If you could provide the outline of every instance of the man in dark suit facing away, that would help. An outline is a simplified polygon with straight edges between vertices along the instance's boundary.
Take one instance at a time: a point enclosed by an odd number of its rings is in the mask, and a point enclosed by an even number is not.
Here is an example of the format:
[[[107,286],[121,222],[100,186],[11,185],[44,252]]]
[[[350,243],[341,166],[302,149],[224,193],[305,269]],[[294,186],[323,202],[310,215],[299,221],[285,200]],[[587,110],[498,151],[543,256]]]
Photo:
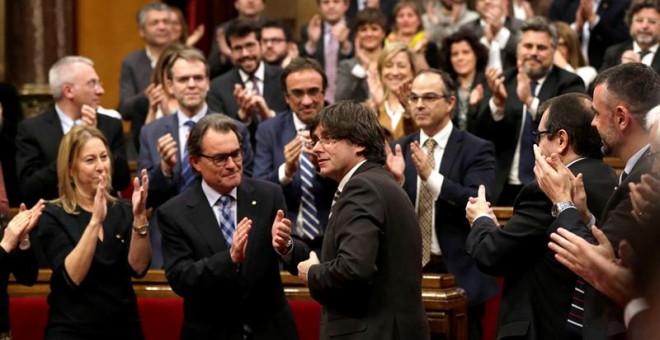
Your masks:
[[[184,298],[184,319],[181,334],[181,339],[297,339],[297,333],[291,310],[284,294],[280,276],[278,257],[271,245],[271,227],[278,211],[286,208],[279,185],[242,176],[242,162],[241,137],[234,122],[224,115],[210,114],[201,119],[194,127],[188,139],[189,162],[201,179],[189,189],[162,205],[157,211],[158,224],[161,230],[166,276],[173,290]]]
[[[495,162],[492,143],[476,137],[454,126],[451,120],[451,112],[456,101],[454,84],[449,75],[439,70],[429,69],[420,72],[413,81],[408,102],[414,120],[420,128],[420,132],[411,134],[395,142],[395,151],[388,156],[388,168],[403,188],[416,208],[422,234],[423,248],[422,264],[425,272],[453,274],[459,286],[466,290],[468,301],[468,333],[470,339],[482,339],[481,321],[485,312],[484,302],[497,294],[497,286],[494,278],[480,272],[472,259],[465,251],[464,246],[470,228],[465,217],[464,209],[469,197],[476,194],[479,183],[490,187],[494,181]]]
[[[515,202],[513,216],[503,228],[489,214],[489,208],[484,197],[479,197],[479,201],[468,203],[466,210],[472,228],[467,240],[466,247],[480,269],[489,274],[505,278],[498,320],[498,338],[514,337],[518,339],[571,339],[565,327],[573,290],[575,286],[576,276],[554,259],[554,253],[548,249],[549,235],[547,231],[553,220],[551,213],[552,203],[541,190],[534,180],[522,189]],[[614,171],[602,161],[600,137],[595,129],[590,125],[594,115],[591,109],[591,100],[586,94],[571,93],[562,95],[545,102],[540,109],[543,113],[536,133],[538,146],[544,154],[557,153],[562,163],[567,165],[575,175],[582,174],[590,210],[597,214],[602,211],[608,198],[616,185]]]
[[[385,160],[385,136],[374,113],[361,104],[342,102],[325,108],[318,114],[311,127],[313,148],[320,174],[340,182],[325,233],[320,260],[302,241],[291,238],[291,222],[280,212],[273,226],[273,244],[291,271],[307,283],[311,296],[323,305],[321,339],[429,339],[429,329],[421,298],[421,239],[414,208],[400,187],[383,167]]]

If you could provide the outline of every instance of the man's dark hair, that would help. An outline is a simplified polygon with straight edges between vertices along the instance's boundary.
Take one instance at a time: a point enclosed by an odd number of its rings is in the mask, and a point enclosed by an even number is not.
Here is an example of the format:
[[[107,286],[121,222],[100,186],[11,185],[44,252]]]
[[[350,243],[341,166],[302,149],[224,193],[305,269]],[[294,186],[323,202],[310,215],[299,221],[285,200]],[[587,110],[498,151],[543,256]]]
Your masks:
[[[647,8],[654,9],[660,13],[660,1],[656,0],[633,0],[626,12],[626,16],[625,18],[626,24],[630,27],[632,24],[632,19],[635,14],[642,10]]]
[[[604,100],[611,104],[622,102],[625,106],[632,114],[640,125],[645,128],[645,119],[647,112],[660,104],[660,76],[653,68],[641,63],[624,63],[607,69],[599,74],[594,81],[594,88],[603,85],[607,91],[608,96]]]
[[[182,59],[189,61],[199,61],[203,63],[205,67],[205,73],[208,78],[210,74],[210,70],[208,62],[199,50],[192,48],[184,48],[179,51],[172,54],[169,61],[166,66],[166,75],[169,80],[173,80],[173,72],[172,70],[174,65],[177,60]]]
[[[188,138],[187,145],[188,154],[191,156],[200,157],[202,153],[202,143],[204,135],[208,129],[224,133],[233,132],[236,136],[239,142],[239,145],[242,145],[242,139],[237,126],[231,118],[225,115],[219,114],[208,114],[198,121],[193,128]]]
[[[558,40],[558,36],[556,28],[544,17],[537,16],[531,18],[524,21],[520,29],[520,37],[522,37],[522,33],[527,31],[544,32],[548,34],[551,38],[551,44],[553,48],[557,49]]]
[[[451,96],[455,96],[456,86],[454,81],[448,73],[439,69],[429,68],[418,72],[415,78],[423,74],[435,74],[441,78],[443,84],[444,94]]]
[[[324,130],[325,136],[346,140],[354,144],[365,148],[362,154],[366,160],[380,164],[384,164],[386,159],[385,148],[385,135],[376,115],[372,110],[361,104],[347,101],[341,101],[330,106],[323,108],[316,116],[313,120],[310,126],[310,131],[315,131],[316,127],[320,125]]]
[[[281,29],[284,33],[286,42],[293,42],[293,33],[290,27],[280,20],[266,20],[261,26],[261,30],[265,29],[266,28],[272,28]]]
[[[245,37],[252,33],[254,33],[257,41],[260,41],[261,33],[261,28],[257,22],[251,19],[245,18],[237,18],[231,22],[226,29],[225,34],[225,39],[228,46],[231,47],[231,43],[230,38],[234,37],[238,37],[240,38]]]
[[[368,24],[375,24],[381,27],[381,28],[386,34],[387,30],[387,19],[384,13],[380,9],[374,8],[365,8],[365,9],[358,11],[353,19],[352,25],[352,29],[355,33],[361,27]]]
[[[285,67],[282,73],[280,80],[282,89],[288,91],[286,83],[286,80],[290,74],[302,71],[303,70],[311,70],[316,72],[320,74],[322,78],[323,86],[323,90],[327,89],[328,82],[327,77],[322,66],[315,59],[304,57],[296,57]]]
[[[547,115],[546,126],[539,128],[550,132],[547,138],[553,138],[560,129],[565,130],[569,137],[569,144],[572,150],[577,154],[583,157],[602,159],[601,144],[601,139],[596,128],[591,126],[594,115],[591,105],[591,97],[585,94],[579,93],[568,93],[549,99],[540,105],[538,112],[543,113],[547,111]]]
[[[443,47],[442,52],[443,62],[445,66],[444,68],[453,78],[457,77],[456,72],[451,63],[451,48],[452,44],[459,43],[464,41],[469,45],[476,57],[476,69],[477,73],[485,71],[488,61],[488,50],[479,40],[478,36],[470,29],[461,29],[445,39],[442,45]]]

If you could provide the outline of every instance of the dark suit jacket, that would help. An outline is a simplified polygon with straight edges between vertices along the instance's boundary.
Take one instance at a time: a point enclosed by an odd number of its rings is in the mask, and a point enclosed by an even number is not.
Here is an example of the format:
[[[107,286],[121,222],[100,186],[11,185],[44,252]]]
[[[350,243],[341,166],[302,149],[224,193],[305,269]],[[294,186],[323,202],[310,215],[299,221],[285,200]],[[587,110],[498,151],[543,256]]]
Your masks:
[[[166,276],[173,290],[184,299],[184,318],[181,339],[242,339],[243,326],[247,325],[251,330],[253,339],[297,339],[297,332],[291,311],[283,291],[279,270],[278,257],[271,244],[271,227],[278,209],[285,209],[281,189],[277,185],[249,178],[244,176],[237,190],[237,222],[246,217],[253,220],[244,262],[239,266],[233,263],[224,237],[214,214],[199,183],[161,206],[157,211],[158,224],[163,236],[162,242]]]
[[[360,63],[354,56],[353,58],[347,59],[340,61],[337,71],[335,101],[345,100],[349,100],[361,103],[369,99],[370,96],[367,78],[357,78],[352,72],[354,67]]]
[[[602,213],[598,226],[606,235],[616,251],[621,240],[626,239],[632,241],[637,239],[629,235],[643,233],[640,225],[631,214],[632,204],[629,192],[628,184],[640,182],[642,174],[651,172],[651,164],[647,158],[649,153],[648,149],[635,165],[626,179],[620,184],[609,198]],[[584,329],[585,339],[605,339],[609,336],[625,331],[621,317],[621,309],[592,287],[587,287],[585,294]],[[567,229],[588,240],[595,241],[589,230],[585,228],[580,216],[576,209],[566,209],[555,219],[550,228],[549,233],[554,231],[559,227]],[[633,241],[632,248],[637,247]]]
[[[489,218],[478,218],[474,223],[466,242],[466,248],[481,270],[492,275],[504,277],[498,324],[498,338],[514,337],[518,339],[568,339],[565,326],[576,278],[574,274],[554,259],[554,252],[548,249],[549,235],[547,231],[553,220],[551,213],[552,203],[540,189],[535,180],[524,187],[516,199],[514,206],[514,214],[504,227],[500,228]],[[587,158],[574,163],[570,168],[574,174],[583,173],[589,208],[596,214],[602,212],[607,198],[612,193],[616,179],[614,171],[600,160]]]
[[[626,11],[630,5],[630,0],[601,0],[601,1],[596,13],[600,18],[596,26],[592,28],[590,35],[588,50],[588,57],[590,65],[597,69],[600,69],[606,49],[610,46],[630,39],[628,27],[624,21]],[[575,22],[575,16],[580,0],[554,0],[549,14],[549,18],[554,21],[559,20],[570,24]],[[581,35],[580,31],[577,36]]]
[[[146,53],[146,49],[142,49],[128,55],[122,61],[120,77],[120,94],[119,111],[125,119],[131,119],[134,112],[134,101],[141,97],[146,98],[144,91],[150,83],[151,75],[152,71],[151,62]]]
[[[496,295],[498,288],[494,278],[486,275],[479,271],[474,261],[468,254],[464,246],[470,227],[465,215],[465,206],[470,196],[476,197],[479,185],[482,184],[491,189],[494,180],[495,160],[493,156],[493,147],[491,143],[476,137],[453,126],[438,172],[444,176],[441,192],[435,203],[435,229],[447,270],[455,276],[458,285],[467,291],[469,305],[479,304]],[[417,181],[418,175],[411,158],[410,145],[414,141],[419,141],[420,132],[416,132],[403,138],[397,142],[401,146],[406,164],[404,189],[413,205],[417,200]]]
[[[254,166],[254,177],[270,181],[279,185],[280,183],[278,174],[279,166],[285,163],[284,146],[294,139],[297,135],[291,111],[287,111],[260,124],[257,131],[257,142]],[[316,205],[322,228],[326,227],[331,204],[338,184],[330,179],[325,179],[317,174],[313,183],[314,187],[313,191],[316,198]],[[282,187],[288,210],[287,217],[293,222],[297,221],[302,194],[300,169],[294,175],[291,183]]]
[[[158,152],[157,143],[158,139],[169,132],[176,142],[180,152],[182,146],[179,141],[179,127],[178,116],[176,113],[171,115],[163,117],[149,124],[145,125],[140,134],[140,152],[138,158],[138,170],[147,169],[150,181],[147,203],[148,207],[157,207],[178,194],[178,190],[181,174],[181,161],[177,162],[172,172],[172,177],[168,178],[164,176],[161,168],[161,158]],[[238,126],[243,140],[242,148],[243,152],[243,172],[249,177],[252,173],[252,169],[253,155],[248,132],[245,126],[241,122],[234,120]],[[177,153],[177,161],[181,153]],[[206,114],[213,113],[210,110]]]
[[[18,207],[22,201],[16,174],[16,148],[12,147],[15,143],[18,125],[23,119],[23,114],[19,95],[15,87],[6,83],[0,83],[0,103],[3,108],[2,121],[0,129],[0,143],[3,147],[0,148],[0,163],[2,168],[6,193],[11,207]]]
[[[63,136],[62,126],[54,106],[52,106],[43,113],[39,115],[23,121],[19,124],[16,139],[16,161],[19,184],[24,201],[29,207],[42,198],[48,200],[59,197],[56,165],[59,146]],[[97,127],[106,137],[113,160],[112,183],[113,189],[121,191],[130,184],[130,172],[127,164],[125,141],[122,128],[121,121],[101,114],[97,114]]]
[[[478,104],[475,108],[468,107],[467,114],[466,131],[476,135],[477,133],[477,129],[476,127],[479,110]],[[469,106],[469,94],[477,85],[481,85],[484,90],[488,88],[484,73],[482,72],[477,72],[474,80],[469,89],[467,100]],[[452,111],[452,120],[453,124],[457,127],[459,126],[459,107],[461,104],[457,98],[454,107]],[[453,79],[456,81],[458,79]]]
[[[308,270],[308,286],[312,297],[323,305],[321,339],[429,339],[429,329],[421,298],[421,235],[414,208],[399,186],[382,166],[374,163],[366,162],[359,167],[344,187],[340,197],[332,209],[332,214],[327,226],[320,258],[321,264],[313,266]],[[293,251],[292,272],[296,273],[295,266],[298,261],[308,259],[309,249],[301,242],[296,239]]]
[[[522,21],[512,16],[506,16],[504,25],[511,33],[510,37],[501,53],[501,58],[503,70],[507,70],[510,68],[515,68],[517,64],[517,48],[519,31],[522,25]],[[480,22],[481,19],[477,19],[464,25],[462,28],[474,32],[479,39],[484,36],[485,32]]]
[[[309,57],[315,59],[320,63],[323,68],[325,67],[325,59],[324,30],[327,23],[324,21],[322,21],[321,32],[321,36],[318,41],[316,45],[316,49],[314,53],[310,54],[306,52],[305,46],[308,40],[307,24],[301,27],[300,34],[301,38],[299,47],[300,55],[303,57]],[[353,49],[347,54],[342,53],[341,46],[338,50],[337,56],[338,68],[340,60],[346,59],[352,57],[353,53]],[[354,33],[352,29],[349,36],[349,39],[353,44],[355,31]],[[350,29],[350,23],[348,20],[346,23]]]
[[[606,50],[603,62],[599,71],[601,72],[609,68],[620,64],[622,54],[627,50],[633,50],[633,42],[629,41],[625,42],[611,46]],[[651,67],[655,70],[660,73],[660,53],[656,52],[652,61]]]
[[[494,121],[488,103],[492,95],[491,91],[487,89],[481,105],[479,114],[477,119],[476,134],[485,139],[492,141],[494,145],[497,162],[495,183],[492,189],[494,202],[497,201],[502,190],[507,183],[515,151],[520,139],[521,126],[522,122],[523,104],[517,96],[517,69],[513,68],[504,73],[506,91],[509,95],[505,103],[504,118],[499,121]],[[585,85],[580,77],[559,67],[553,66],[538,93],[540,103],[559,95],[572,92],[585,92]],[[538,111],[531,129],[536,130],[542,114]]]

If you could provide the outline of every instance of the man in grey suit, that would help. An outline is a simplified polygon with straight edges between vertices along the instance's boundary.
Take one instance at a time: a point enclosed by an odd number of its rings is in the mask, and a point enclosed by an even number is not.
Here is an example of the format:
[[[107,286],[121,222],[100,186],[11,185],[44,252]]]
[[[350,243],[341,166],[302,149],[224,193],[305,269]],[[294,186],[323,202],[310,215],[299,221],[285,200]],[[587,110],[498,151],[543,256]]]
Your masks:
[[[134,112],[134,103],[139,97],[146,98],[144,92],[149,85],[152,71],[161,53],[171,41],[171,34],[170,11],[168,6],[163,3],[150,3],[142,7],[137,14],[137,21],[140,35],[146,44],[145,48],[132,53],[123,59],[121,67],[120,80],[120,94],[119,111],[125,119],[132,119]]]
[[[175,56],[168,70],[166,84],[177,100],[179,105],[179,110],[175,113],[157,120],[143,127],[140,136],[140,153],[138,159],[138,169],[146,169],[149,173],[150,180],[148,206],[157,207],[177,194],[194,185],[196,178],[190,167],[184,162],[180,161],[188,158],[184,147],[191,129],[199,120],[210,112],[205,101],[209,86],[209,69],[207,61],[196,49],[185,49]],[[252,163],[252,149],[249,143],[247,130],[240,122],[236,122],[245,142],[242,146],[244,153],[244,162],[246,169],[251,169]],[[152,267],[159,268],[163,265],[160,256],[160,236],[155,231],[152,235],[153,254]]]
[[[340,182],[325,233],[320,259],[299,240],[291,238],[291,223],[280,211],[273,225],[273,246],[282,256],[290,271],[307,283],[311,296],[323,305],[321,339],[429,339],[429,327],[421,300],[421,235],[414,208],[403,190],[383,166],[386,157],[383,131],[375,115],[368,109],[359,103],[341,102],[321,110],[312,124],[312,145],[321,175]]]

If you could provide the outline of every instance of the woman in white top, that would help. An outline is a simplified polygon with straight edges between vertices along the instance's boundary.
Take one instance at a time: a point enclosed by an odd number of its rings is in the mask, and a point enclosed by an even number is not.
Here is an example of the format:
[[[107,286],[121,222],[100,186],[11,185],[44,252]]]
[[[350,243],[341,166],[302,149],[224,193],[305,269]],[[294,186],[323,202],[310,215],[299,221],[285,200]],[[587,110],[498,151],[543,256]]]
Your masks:
[[[597,70],[588,64],[580,49],[580,44],[576,33],[571,29],[569,25],[563,22],[555,22],[554,24],[557,30],[558,40],[558,45],[554,57],[554,64],[559,67],[563,68],[580,76],[584,82],[587,89],[595,78],[597,74]]]

